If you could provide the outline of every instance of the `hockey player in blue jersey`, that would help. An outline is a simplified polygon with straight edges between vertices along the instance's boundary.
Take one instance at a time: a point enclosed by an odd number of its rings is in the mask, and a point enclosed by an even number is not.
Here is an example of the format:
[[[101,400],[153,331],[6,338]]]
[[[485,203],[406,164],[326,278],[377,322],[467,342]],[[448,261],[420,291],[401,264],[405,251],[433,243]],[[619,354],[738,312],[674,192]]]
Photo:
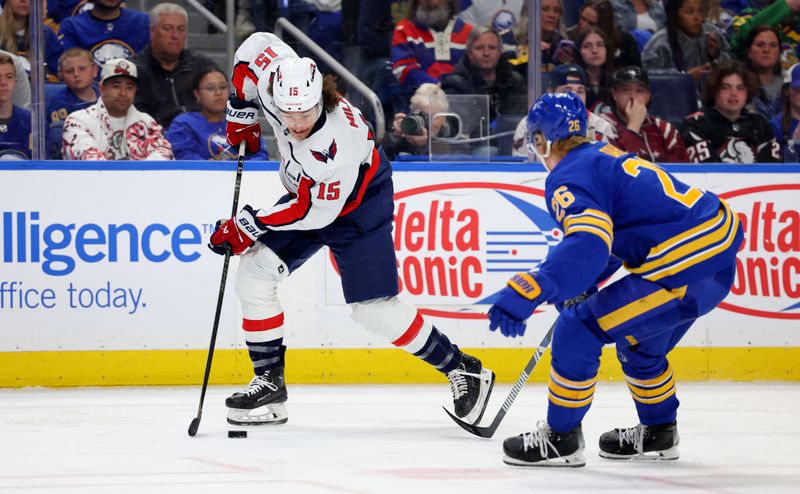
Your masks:
[[[600,457],[615,459],[677,459],[678,438],[676,419],[678,404],[673,369],[666,357],[698,317],[714,309],[728,294],[735,274],[735,255],[744,236],[736,214],[714,194],[684,184],[656,165],[604,143],[587,139],[586,108],[574,93],[542,95],[530,110],[527,122],[527,144],[549,171],[544,193],[550,213],[565,233],[562,241],[535,271],[517,274],[508,282],[489,312],[490,328],[512,337],[524,334],[527,320],[538,305],[552,302],[561,310],[554,329],[547,420],[538,422],[536,429],[504,440],[505,463],[523,466],[584,466],[581,423],[593,399],[602,347],[613,342],[641,423],[633,427],[606,432],[599,438]],[[598,291],[597,285],[623,265],[630,274]]]

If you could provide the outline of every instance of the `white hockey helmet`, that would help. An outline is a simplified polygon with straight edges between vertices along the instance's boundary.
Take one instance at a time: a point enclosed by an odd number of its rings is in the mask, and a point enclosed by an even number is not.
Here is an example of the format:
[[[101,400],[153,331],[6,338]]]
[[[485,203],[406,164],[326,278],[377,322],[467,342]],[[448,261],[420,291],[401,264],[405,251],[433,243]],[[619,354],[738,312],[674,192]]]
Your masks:
[[[323,76],[319,71],[315,62],[311,58],[304,57],[300,58],[290,58],[280,62],[276,70],[273,82],[273,96],[276,106],[283,112],[303,112],[316,107],[321,104],[322,98]]]

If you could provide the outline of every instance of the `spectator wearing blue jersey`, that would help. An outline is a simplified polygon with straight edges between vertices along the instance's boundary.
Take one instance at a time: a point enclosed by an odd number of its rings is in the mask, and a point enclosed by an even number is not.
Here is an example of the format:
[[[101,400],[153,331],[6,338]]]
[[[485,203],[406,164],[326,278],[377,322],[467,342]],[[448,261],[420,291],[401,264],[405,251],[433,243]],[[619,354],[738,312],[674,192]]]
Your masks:
[[[68,17],[76,15],[86,10],[89,10],[93,7],[93,3],[86,0],[47,0],[47,17],[49,18],[57,24],[59,24]]]
[[[65,83],[66,87],[54,95],[47,105],[46,113],[48,125],[47,134],[47,156],[52,159],[61,159],[61,144],[63,125],[68,115],[76,111],[87,108],[95,103],[99,96],[99,88],[95,81],[97,74],[97,67],[94,63],[89,52],[81,48],[74,47],[64,52],[59,61],[59,76]]]
[[[0,49],[20,55],[20,59],[24,64],[25,69],[29,74],[31,66],[30,54],[29,11],[30,5],[28,0],[6,0],[4,7],[0,16]],[[42,25],[45,43],[44,53],[46,66],[51,75],[51,79],[55,79],[55,73],[57,72],[58,60],[63,50],[62,46],[56,35],[49,27]]]
[[[776,138],[781,148],[781,152],[785,162],[795,163],[800,162],[800,128],[798,124],[800,120],[800,64],[794,64],[784,77],[784,84],[783,111],[772,118],[770,122]]]
[[[149,20],[147,14],[120,7],[123,0],[95,0],[92,9],[77,15],[66,18],[61,24],[59,36],[65,50],[75,47],[80,47],[90,51],[94,61],[101,68],[107,60],[122,58],[130,60],[149,43]]]
[[[97,67],[92,60],[91,55],[87,50],[75,47],[64,52],[59,61],[59,76],[64,82],[66,87],[54,95],[47,107],[47,118],[48,124],[65,120],[70,113],[90,106],[97,101],[99,94],[99,88],[95,81],[97,77]]]
[[[15,159],[31,159],[31,113],[27,110],[13,105],[13,93],[17,77],[14,62],[9,55],[0,53],[0,160]]]
[[[226,138],[226,130],[225,111],[228,99],[229,85],[225,74],[218,68],[210,68],[196,75],[192,83],[193,92],[201,111],[184,113],[175,118],[164,135],[171,144],[176,160],[235,160],[238,152],[231,147]],[[266,144],[262,136],[261,149],[256,153],[247,155],[246,160],[267,160]]]

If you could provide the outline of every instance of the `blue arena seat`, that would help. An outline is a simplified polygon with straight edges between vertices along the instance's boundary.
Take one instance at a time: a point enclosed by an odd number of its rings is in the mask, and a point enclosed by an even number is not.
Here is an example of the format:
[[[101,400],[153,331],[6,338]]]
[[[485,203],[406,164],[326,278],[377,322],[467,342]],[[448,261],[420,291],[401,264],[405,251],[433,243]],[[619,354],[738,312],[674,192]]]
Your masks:
[[[47,107],[54,96],[59,92],[67,86],[63,83],[49,83],[45,85],[45,109]]]
[[[677,125],[688,115],[698,110],[698,96],[691,76],[687,74],[657,74],[649,73],[649,79],[652,96],[649,108],[649,112],[666,120],[673,124]]]

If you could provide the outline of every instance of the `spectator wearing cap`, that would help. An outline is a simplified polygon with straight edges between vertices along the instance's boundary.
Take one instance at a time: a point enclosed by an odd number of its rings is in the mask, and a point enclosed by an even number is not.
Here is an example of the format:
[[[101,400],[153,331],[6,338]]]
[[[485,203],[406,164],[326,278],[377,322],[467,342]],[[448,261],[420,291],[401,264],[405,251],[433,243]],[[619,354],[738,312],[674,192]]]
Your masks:
[[[718,65],[706,80],[703,99],[705,109],[689,116],[681,123],[681,132],[686,143],[690,159],[698,163],[744,163],[781,162],[780,146],[775,138],[772,128],[766,118],[757,113],[749,111],[745,106],[754,99],[757,89],[755,75],[747,69],[743,63],[738,61],[730,61]]]
[[[627,66],[616,71],[613,77],[611,94],[613,102],[609,111],[602,115],[614,126],[614,135],[609,136],[609,141],[620,149],[637,154],[642,158],[655,162],[674,162],[683,163],[688,162],[687,151],[683,140],[677,129],[667,121],[648,113],[648,106],[651,96],[648,72],[638,66]]]
[[[549,92],[558,93],[574,92],[585,104],[587,95],[587,80],[585,72],[581,67],[573,64],[564,64],[556,67],[549,75]],[[597,140],[608,142],[608,135],[615,135],[615,130],[610,122],[587,109],[588,117],[588,136],[594,135]],[[512,143],[512,156],[527,156],[528,152],[525,143],[527,117],[521,120],[517,126]]]
[[[783,111],[772,118],[770,122],[776,138],[781,147],[781,152],[785,162],[800,163],[800,128],[798,124],[800,120],[800,63],[792,66],[786,73],[784,81]]]
[[[489,95],[489,119],[494,120],[498,114],[523,114],[527,107],[527,85],[523,77],[514,71],[510,63],[501,55],[502,43],[499,33],[494,29],[487,27],[481,27],[473,30],[468,37],[465,55],[451,73],[443,75],[441,79],[441,87],[447,95]]]
[[[184,112],[200,110],[192,89],[192,82],[197,73],[219,68],[209,57],[186,49],[187,27],[188,14],[184,8],[174,3],[160,3],[150,11],[150,44],[137,55],[136,62],[139,78],[138,88],[135,103],[136,107],[154,117],[162,127],[167,128],[176,116]]]
[[[104,64],[101,74],[100,97],[97,103],[85,109],[70,114],[65,121],[62,144],[62,152],[65,159],[76,160],[145,160],[172,160],[173,156],[170,144],[163,135],[162,128],[150,115],[138,111],[133,104],[137,86],[137,68],[132,62],[124,59],[111,59]]]

